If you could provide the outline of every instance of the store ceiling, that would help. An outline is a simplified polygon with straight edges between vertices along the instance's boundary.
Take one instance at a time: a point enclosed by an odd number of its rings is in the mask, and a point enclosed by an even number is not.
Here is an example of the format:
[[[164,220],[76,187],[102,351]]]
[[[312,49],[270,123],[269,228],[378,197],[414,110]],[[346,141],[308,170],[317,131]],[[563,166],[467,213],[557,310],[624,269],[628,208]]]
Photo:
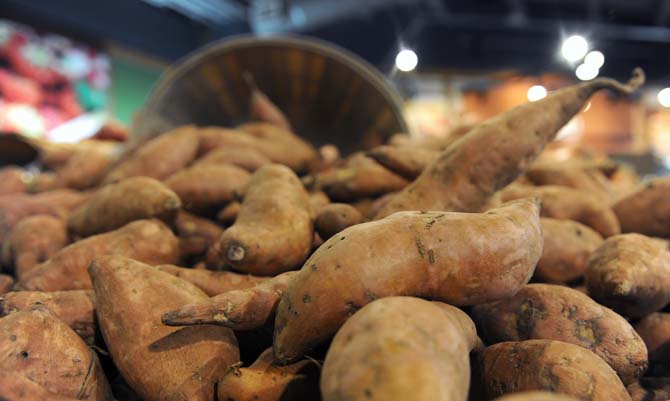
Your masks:
[[[584,35],[592,46],[605,54],[606,62],[600,73],[624,79],[635,65],[643,66],[652,81],[667,85],[670,81],[670,0],[407,0],[116,0],[112,2],[93,2],[85,0],[0,0],[0,15],[94,41],[111,40],[167,60],[175,60],[210,40],[241,33],[304,33],[332,41],[355,52],[385,71],[390,71],[400,43],[414,49],[419,55],[419,68],[488,71],[514,69],[529,73],[552,71],[570,72],[575,68],[562,62],[557,54],[562,38],[575,33]]]

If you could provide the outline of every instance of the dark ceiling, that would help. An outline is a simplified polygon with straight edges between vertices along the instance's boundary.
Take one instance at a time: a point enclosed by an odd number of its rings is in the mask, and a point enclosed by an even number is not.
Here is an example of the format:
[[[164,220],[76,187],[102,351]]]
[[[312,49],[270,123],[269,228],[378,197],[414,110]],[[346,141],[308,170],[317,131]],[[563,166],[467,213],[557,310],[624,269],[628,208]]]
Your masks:
[[[222,37],[244,33],[303,33],[332,41],[358,54],[386,72],[390,71],[401,41],[419,54],[421,70],[444,68],[453,70],[488,71],[515,69],[529,73],[549,71],[573,71],[556,56],[562,37],[577,33],[585,36],[593,48],[603,52],[607,58],[601,74],[624,79],[635,66],[643,66],[653,84],[670,85],[670,0],[316,0],[99,0],[0,0],[0,16],[24,22],[39,28],[61,32],[94,43],[103,43],[109,40],[172,62],[203,44]]]

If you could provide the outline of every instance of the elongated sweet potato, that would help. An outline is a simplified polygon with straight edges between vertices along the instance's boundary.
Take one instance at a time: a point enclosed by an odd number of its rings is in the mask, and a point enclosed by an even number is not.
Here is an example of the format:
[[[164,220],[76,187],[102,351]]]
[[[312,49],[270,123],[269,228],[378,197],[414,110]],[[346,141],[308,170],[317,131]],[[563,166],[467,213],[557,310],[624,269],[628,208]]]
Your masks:
[[[91,282],[86,270],[87,266],[95,257],[112,254],[130,257],[139,261],[154,265],[176,263],[179,256],[178,241],[167,226],[157,220],[138,220],[111,232],[90,237],[70,245],[59,251],[47,261],[37,266],[26,274],[19,282],[20,287],[26,290],[55,291],[81,289],[91,289]]]
[[[43,307],[47,309],[71,328],[88,344],[93,344],[95,340],[95,303],[93,291],[88,290],[74,290],[70,291],[43,292],[39,291],[25,291],[9,292],[0,297],[0,317],[19,311],[28,311],[37,307]]]
[[[253,172],[264,165],[273,163],[270,159],[258,150],[252,148],[240,147],[227,147],[223,148],[218,148],[208,153],[194,163],[194,165],[214,164],[218,165],[223,164],[231,164],[239,167],[251,172]]]
[[[635,324],[635,329],[640,336],[644,341],[648,349],[650,362],[658,362],[665,363],[670,357],[670,313],[651,313]]]
[[[670,251],[666,242],[651,238],[638,234],[631,233],[618,235],[608,239],[595,250],[589,259],[585,279],[589,295],[600,304],[610,307],[622,315],[634,318],[641,317],[661,309],[670,302]]]
[[[651,236],[666,237],[670,237],[670,178],[658,178],[647,183],[644,187],[619,201],[613,207],[613,209],[619,219],[623,232],[636,232]]]
[[[526,172],[526,176],[534,185],[554,185],[570,187],[588,192],[596,196],[603,201],[609,203],[613,195],[606,176],[598,168],[585,168],[581,163],[563,162],[548,163],[546,162],[532,164]]]
[[[287,151],[293,153],[293,158],[296,158],[302,162],[295,171],[300,172],[306,171],[308,167],[319,159],[319,155],[316,149],[308,142],[304,140],[289,129],[267,122],[250,122],[237,127],[240,130],[254,137],[263,139],[272,142],[278,147],[282,147]]]
[[[94,352],[65,324],[45,308],[13,313],[0,319],[0,355],[0,371],[8,371],[25,375],[48,391],[65,396],[85,400],[103,401],[112,399],[108,384]]]
[[[236,273],[227,271],[214,271],[203,269],[185,268],[172,265],[160,265],[155,267],[161,271],[171,274],[191,283],[198,287],[209,296],[213,297],[229,291],[240,290],[252,287],[272,279],[268,277],[262,277]]]
[[[522,185],[511,185],[500,192],[500,197],[503,202],[524,197],[539,197],[542,202],[542,216],[556,219],[577,221],[594,229],[604,237],[609,237],[620,233],[620,227],[617,217],[607,203],[587,192],[571,188],[559,186],[550,186],[534,187]]]
[[[365,153],[370,157],[389,170],[408,179],[412,180],[420,175],[423,169],[439,157],[440,153],[438,150],[426,149],[418,147],[404,146],[403,147],[384,145],[375,148]]]
[[[0,374],[0,398],[4,401],[76,401],[76,398],[56,394],[48,391],[34,381],[29,379],[24,375],[8,371],[2,371]]]
[[[588,259],[590,255],[603,241],[602,236],[592,229],[580,223],[569,220],[561,220],[550,218],[542,218],[541,223],[544,240],[543,253],[536,267],[534,277],[545,282],[560,283],[566,283],[580,278],[586,269]]]
[[[16,167],[5,167],[0,169],[0,195],[4,195],[16,193],[24,193],[29,191],[30,184],[33,180],[33,175],[26,170]]]
[[[179,195],[185,209],[204,213],[217,211],[227,203],[236,199],[236,193],[241,191],[248,183],[250,175],[247,171],[239,167],[232,165],[205,164],[195,166],[179,171],[166,180],[165,184]]]
[[[188,257],[205,255],[212,244],[217,242],[224,230],[212,221],[191,214],[180,210],[175,221],[175,225],[180,244],[180,249],[181,259]]]
[[[85,237],[114,230],[136,220],[156,218],[169,223],[173,221],[181,205],[180,198],[164,184],[152,178],[146,177],[131,177],[106,186],[99,190],[83,205],[71,213],[68,219],[68,230],[77,237]]]
[[[339,203],[333,203],[321,209],[317,216],[315,223],[315,227],[320,236],[324,241],[341,231],[351,226],[362,223],[365,220],[358,210],[349,204]]]
[[[607,78],[600,78],[561,89],[552,93],[543,99],[516,107],[476,126],[462,137],[445,149],[438,159],[425,168],[421,175],[401,192],[379,212],[376,218],[381,218],[401,210],[413,210],[478,211],[494,193],[515,180],[540,153],[547,143],[553,140],[558,132],[583,106],[593,93],[601,89],[609,89],[628,94],[636,90],[644,81],[643,71],[636,68],[630,81],[624,85]]]
[[[122,160],[105,175],[102,183],[107,184],[119,181],[126,178],[137,176],[145,176],[161,180],[165,179],[190,163],[195,157],[198,149],[199,141],[194,126],[189,125],[180,127],[154,138],[143,144]]]
[[[241,205],[238,201],[233,201],[228,204],[217,213],[216,220],[222,224],[229,226],[233,224],[237,218],[239,214],[240,209]]]
[[[547,391],[525,391],[523,392],[513,393],[495,399],[494,401],[577,401],[577,398],[561,394],[559,394]]]
[[[183,328],[172,328],[160,324],[160,317],[163,313],[182,305],[207,299],[206,295],[192,284],[139,262],[120,256],[103,256],[95,259],[88,268],[93,282],[96,296],[96,312],[103,336],[115,364],[129,385],[146,401],[184,400],[195,401],[214,401],[215,380],[222,376],[226,367],[240,360],[238,346],[233,332],[227,328],[214,326],[202,326]]]
[[[279,305],[275,322],[274,348],[276,357],[283,362],[293,360],[307,350],[332,336],[344,322],[361,307],[378,298],[400,295],[411,295],[439,300],[455,305],[474,305],[512,296],[527,283],[542,252],[542,238],[539,220],[539,204],[533,200],[526,199],[513,202],[485,213],[473,214],[442,212],[401,212],[378,221],[352,226],[326,241],[305,263],[297,276],[293,278]]]
[[[347,321],[338,332],[330,347],[324,363],[321,379],[321,389],[324,401],[393,400],[419,400],[454,401],[467,399],[470,377],[469,351],[478,343],[475,326],[466,314],[457,308],[444,304],[408,297],[390,297],[372,302],[364,307]]]
[[[250,116],[252,120],[257,120],[272,124],[285,130],[291,131],[291,126],[288,119],[280,109],[270,100],[266,94],[259,89],[250,73],[245,73],[244,78],[251,92],[250,96],[249,105]]]
[[[309,199],[314,218],[316,218],[317,214],[324,208],[332,203],[331,202],[328,196],[322,191],[316,190],[318,191],[311,191],[309,194]]]
[[[530,390],[544,390],[569,395],[583,401],[630,401],[630,396],[612,368],[591,351],[576,345],[552,340],[529,340],[518,342],[503,342],[488,347],[481,352],[480,356],[484,386],[489,399],[503,394]]]
[[[279,302],[291,279],[295,276],[298,272],[285,272],[253,287],[223,293],[213,297],[206,301],[184,306],[178,309],[165,313],[162,318],[164,324],[172,326],[180,326],[202,324],[216,324],[236,330],[252,330],[260,328],[273,318]]]
[[[13,277],[5,274],[0,274],[0,295],[4,294],[10,291],[11,289],[14,285],[14,281]]]
[[[610,365],[617,373],[624,384],[632,383],[647,370],[647,349],[642,339],[625,319],[611,310],[598,304],[583,293],[567,287],[543,284],[530,284],[521,289],[516,295],[511,298],[473,307],[472,315],[479,329],[479,333],[487,344],[491,344],[506,341],[518,341],[534,339],[545,339],[561,341],[581,346],[592,351]]]
[[[241,205],[240,212],[234,224],[224,231],[217,245],[212,251],[217,265],[229,266],[235,270],[258,275],[273,275],[289,270],[303,262],[311,249],[313,234],[313,224],[308,194],[295,174],[285,166],[273,164],[261,168],[252,176]]]
[[[670,378],[666,377],[647,377],[639,379],[640,381],[632,384],[627,387],[631,397],[632,401],[665,401],[670,400]]]
[[[312,177],[308,177],[309,181],[313,181],[312,185],[313,189],[319,189],[325,192],[333,201],[349,201],[362,198],[373,197],[400,190],[409,183],[406,179],[392,172],[362,153],[356,153],[348,158],[344,166],[338,167],[318,173]]]
[[[244,368],[230,367],[218,384],[218,400],[248,401],[291,401],[314,400],[320,399],[318,381],[319,370],[317,364],[310,360],[302,360],[290,365],[281,366],[275,363],[271,348],[267,348],[258,358],[255,362],[248,367]]]
[[[83,190],[97,186],[104,177],[107,171],[121,154],[121,146],[91,146],[81,149],[77,149],[64,165],[56,171],[56,178],[59,185],[68,188]]]

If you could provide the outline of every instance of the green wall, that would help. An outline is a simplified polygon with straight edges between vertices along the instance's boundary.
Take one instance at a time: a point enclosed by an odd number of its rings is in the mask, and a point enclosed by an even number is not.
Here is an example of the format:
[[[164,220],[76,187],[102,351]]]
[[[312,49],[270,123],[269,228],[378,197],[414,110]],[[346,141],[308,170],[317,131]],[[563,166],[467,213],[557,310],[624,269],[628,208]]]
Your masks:
[[[155,62],[150,62],[144,61],[139,57],[113,53],[110,55],[111,61],[111,72],[110,109],[117,119],[126,124],[130,125],[136,112],[140,110],[153,85],[156,81],[165,67]]]

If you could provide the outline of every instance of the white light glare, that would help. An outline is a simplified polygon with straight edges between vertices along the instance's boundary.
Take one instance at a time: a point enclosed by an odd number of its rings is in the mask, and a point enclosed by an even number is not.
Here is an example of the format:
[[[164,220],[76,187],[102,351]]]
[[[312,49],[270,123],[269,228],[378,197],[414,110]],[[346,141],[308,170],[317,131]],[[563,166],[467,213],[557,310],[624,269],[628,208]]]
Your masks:
[[[534,85],[528,89],[527,96],[528,100],[532,102],[539,100],[546,97],[547,95],[547,91],[545,87],[541,85]]]
[[[592,51],[587,54],[584,59],[584,64],[600,69],[604,64],[605,58],[603,53],[599,51],[595,50],[597,51]]]
[[[414,70],[418,63],[418,58],[417,54],[413,51],[409,49],[404,49],[399,52],[395,59],[396,67],[400,70],[404,72],[408,72]]]
[[[579,60],[583,58],[586,54],[588,50],[588,44],[585,38],[579,35],[573,35],[564,40],[561,48],[561,52],[564,58],[570,62],[574,62]]]
[[[581,64],[576,70],[576,75],[580,80],[585,81],[593,79],[597,77],[599,73],[599,69],[587,64]]]
[[[657,96],[659,102],[663,107],[670,108],[670,86],[669,88],[665,88],[660,91],[659,92]]]

